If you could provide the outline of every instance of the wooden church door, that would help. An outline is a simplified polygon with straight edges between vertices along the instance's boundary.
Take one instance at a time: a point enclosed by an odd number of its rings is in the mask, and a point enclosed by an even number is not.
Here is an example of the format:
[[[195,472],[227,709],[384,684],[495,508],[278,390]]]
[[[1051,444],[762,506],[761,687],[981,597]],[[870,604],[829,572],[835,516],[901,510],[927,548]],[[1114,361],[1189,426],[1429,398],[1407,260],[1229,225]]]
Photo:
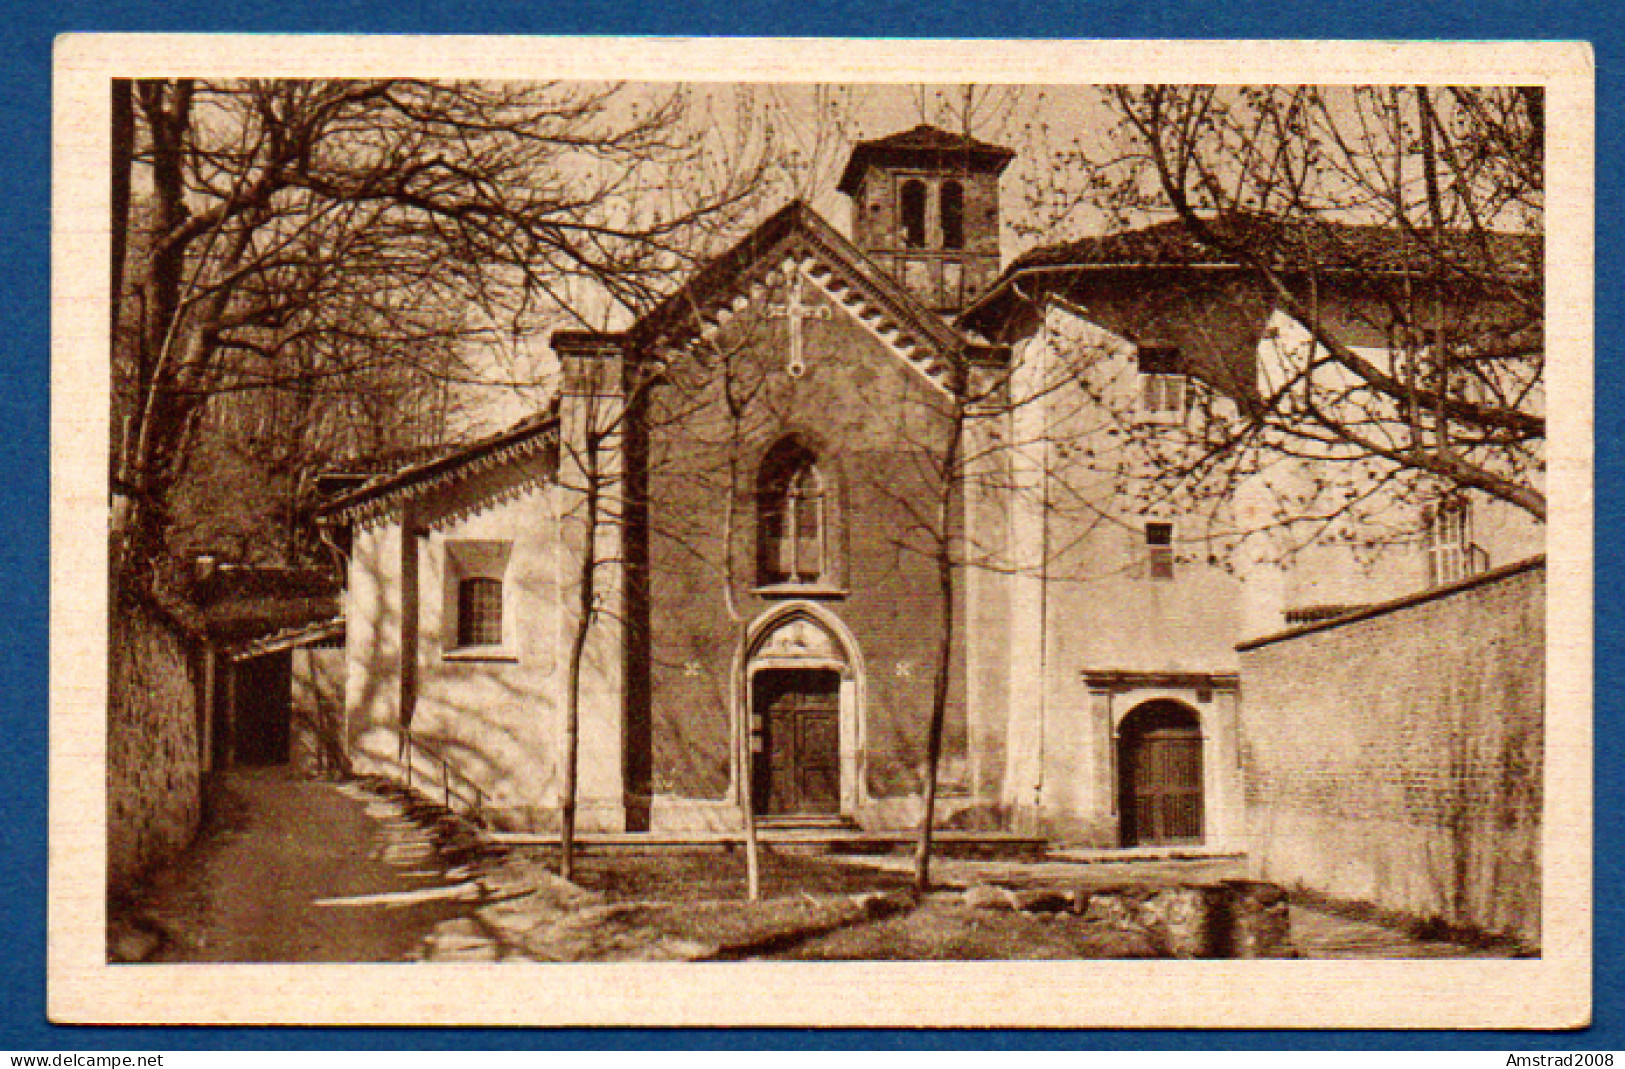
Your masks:
[[[832,670],[770,670],[758,671],[753,680],[753,708],[758,738],[753,740],[754,766],[753,795],[758,813],[767,816],[815,816],[838,814],[840,781],[839,742],[839,673]]]
[[[1203,836],[1203,789],[1202,738],[1196,715],[1173,701],[1158,701],[1134,710],[1124,722],[1120,734],[1122,842],[1125,846],[1200,843]]]

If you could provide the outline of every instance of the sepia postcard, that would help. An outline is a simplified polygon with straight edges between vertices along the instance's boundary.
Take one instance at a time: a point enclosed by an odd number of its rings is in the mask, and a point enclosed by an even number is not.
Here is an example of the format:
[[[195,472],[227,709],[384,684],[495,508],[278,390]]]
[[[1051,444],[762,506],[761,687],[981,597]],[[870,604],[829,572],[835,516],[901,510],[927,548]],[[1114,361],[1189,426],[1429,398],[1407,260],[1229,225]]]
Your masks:
[[[1591,1020],[1593,76],[1584,44],[802,40],[66,35],[56,44],[48,1012],[55,1023],[1576,1029]]]

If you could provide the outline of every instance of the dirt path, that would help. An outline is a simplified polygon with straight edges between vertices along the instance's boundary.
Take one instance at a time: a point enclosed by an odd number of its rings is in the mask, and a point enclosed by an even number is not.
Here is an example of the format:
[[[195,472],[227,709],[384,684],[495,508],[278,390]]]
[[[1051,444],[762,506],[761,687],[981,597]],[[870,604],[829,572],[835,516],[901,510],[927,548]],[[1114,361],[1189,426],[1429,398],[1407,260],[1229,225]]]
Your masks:
[[[449,879],[441,872],[427,836],[389,806],[348,785],[296,778],[280,768],[234,770],[219,776],[214,786],[213,817],[191,850],[141,894],[136,906],[163,929],[167,937],[152,960],[240,962],[387,961],[407,958],[438,923],[471,911],[473,903],[459,896],[473,887]]]

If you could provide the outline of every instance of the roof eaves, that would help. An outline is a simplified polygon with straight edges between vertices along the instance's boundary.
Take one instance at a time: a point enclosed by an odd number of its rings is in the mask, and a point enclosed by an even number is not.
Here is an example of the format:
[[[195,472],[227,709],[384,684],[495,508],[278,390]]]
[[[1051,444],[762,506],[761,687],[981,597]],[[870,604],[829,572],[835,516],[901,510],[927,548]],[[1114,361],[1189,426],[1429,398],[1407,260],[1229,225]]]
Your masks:
[[[631,332],[644,344],[662,341],[670,334],[696,329],[698,315],[764,252],[797,231],[826,258],[849,269],[853,281],[871,301],[945,354],[952,354],[963,346],[965,337],[939,317],[924,309],[912,295],[805,203],[798,200],[790,203],[705,267],[634,326]]]
[[[318,510],[318,518],[351,522],[371,518],[410,498],[504,463],[530,456],[557,438],[559,419],[555,405],[543,414],[531,416],[496,434],[468,444],[448,454],[379,478],[327,503]]]

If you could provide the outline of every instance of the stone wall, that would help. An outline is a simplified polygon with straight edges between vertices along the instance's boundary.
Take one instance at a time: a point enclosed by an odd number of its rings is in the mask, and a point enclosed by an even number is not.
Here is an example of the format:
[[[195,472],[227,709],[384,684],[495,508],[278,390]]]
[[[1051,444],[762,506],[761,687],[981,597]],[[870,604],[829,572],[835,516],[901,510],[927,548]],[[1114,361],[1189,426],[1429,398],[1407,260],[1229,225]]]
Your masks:
[[[1243,771],[1250,860],[1261,877],[1456,925],[1512,936],[1536,946],[1540,939],[1545,573],[1539,558],[1344,618],[1241,645]]]
[[[202,808],[196,653],[189,638],[160,611],[137,598],[119,598],[110,626],[107,778],[108,892],[115,896],[170,859],[190,842],[197,828]]]

